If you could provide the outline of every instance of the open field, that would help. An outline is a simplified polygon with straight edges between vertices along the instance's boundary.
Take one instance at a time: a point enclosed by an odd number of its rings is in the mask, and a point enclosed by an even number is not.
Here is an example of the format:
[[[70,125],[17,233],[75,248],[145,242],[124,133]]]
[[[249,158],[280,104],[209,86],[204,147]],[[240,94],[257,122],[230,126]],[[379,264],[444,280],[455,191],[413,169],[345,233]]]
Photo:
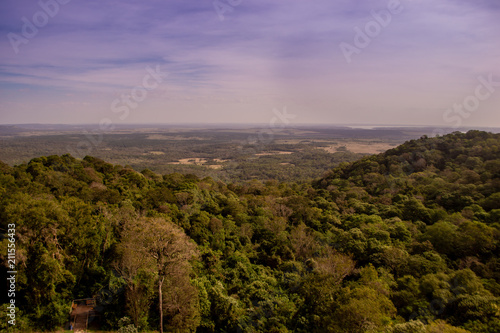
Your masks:
[[[373,142],[369,141],[365,142],[353,141],[346,140],[346,141],[331,145],[327,147],[323,147],[321,148],[330,153],[334,153],[340,151],[349,151],[354,153],[371,154],[377,154],[396,147],[397,144],[385,142]]]
[[[0,129],[0,159],[11,166],[29,162],[33,158],[40,156],[70,154],[78,158],[88,155],[94,156],[115,164],[128,165],[140,172],[146,168],[161,174],[177,172],[194,174],[200,177],[208,176],[225,181],[237,181],[253,179],[267,179],[304,181],[319,177],[339,163],[358,159],[365,155],[380,153],[411,139],[416,139],[423,135],[431,135],[433,128],[384,128],[364,129],[344,127],[312,126],[301,126],[283,129],[271,129],[265,126],[218,125],[208,126],[152,126],[142,125],[118,126],[114,131],[102,132],[95,126],[47,125],[2,125]]]

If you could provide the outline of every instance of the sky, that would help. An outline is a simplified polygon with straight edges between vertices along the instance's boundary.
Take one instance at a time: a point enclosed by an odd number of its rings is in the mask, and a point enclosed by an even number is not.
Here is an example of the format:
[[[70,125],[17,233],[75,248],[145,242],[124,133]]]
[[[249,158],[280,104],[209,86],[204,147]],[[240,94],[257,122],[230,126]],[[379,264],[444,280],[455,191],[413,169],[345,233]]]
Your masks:
[[[212,123],[271,123],[277,119],[302,124],[410,125],[500,127],[500,0],[350,0],[214,0],[1,0],[0,8],[0,124],[43,123],[47,124]]]

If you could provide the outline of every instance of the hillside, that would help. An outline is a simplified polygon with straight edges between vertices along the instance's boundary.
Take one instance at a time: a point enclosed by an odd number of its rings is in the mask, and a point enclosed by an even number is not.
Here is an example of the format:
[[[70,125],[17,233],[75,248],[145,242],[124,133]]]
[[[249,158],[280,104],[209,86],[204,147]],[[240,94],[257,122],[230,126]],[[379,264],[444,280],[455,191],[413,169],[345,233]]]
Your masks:
[[[69,155],[41,157],[14,167],[0,162],[0,226],[6,235],[10,224],[16,224],[18,329],[55,329],[66,324],[72,300],[97,296],[100,319],[95,319],[104,331],[132,325],[141,329],[159,330],[161,305],[165,330],[183,332],[478,332],[500,332],[500,135],[477,131],[409,141],[382,154],[369,156],[353,163],[344,163],[313,183],[284,183],[258,180],[235,184],[184,174],[158,175],[147,169],[139,173],[130,168],[111,164],[94,157],[76,159]],[[1,241],[1,279],[6,282],[8,237]]]

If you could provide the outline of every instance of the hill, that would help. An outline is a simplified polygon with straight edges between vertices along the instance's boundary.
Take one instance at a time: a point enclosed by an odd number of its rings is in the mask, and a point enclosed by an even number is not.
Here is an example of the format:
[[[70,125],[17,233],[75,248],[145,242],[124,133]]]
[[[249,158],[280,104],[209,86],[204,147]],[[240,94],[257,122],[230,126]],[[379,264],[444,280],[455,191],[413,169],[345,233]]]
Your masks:
[[[41,157],[13,167],[0,162],[0,228],[5,235],[13,223],[16,230],[16,303],[18,307],[17,328],[27,330],[31,328],[52,330],[66,323],[72,300],[90,297],[98,298],[99,325],[104,329],[114,330],[131,324],[140,329],[159,329],[161,321],[166,331],[230,332],[500,332],[500,257],[500,135],[477,131],[409,141],[382,154],[369,156],[356,162],[342,164],[317,181],[303,184],[254,181],[232,184],[187,174],[158,175],[148,170],[139,172],[92,157],[76,159],[69,155]],[[7,278],[8,237],[1,242],[2,280]]]

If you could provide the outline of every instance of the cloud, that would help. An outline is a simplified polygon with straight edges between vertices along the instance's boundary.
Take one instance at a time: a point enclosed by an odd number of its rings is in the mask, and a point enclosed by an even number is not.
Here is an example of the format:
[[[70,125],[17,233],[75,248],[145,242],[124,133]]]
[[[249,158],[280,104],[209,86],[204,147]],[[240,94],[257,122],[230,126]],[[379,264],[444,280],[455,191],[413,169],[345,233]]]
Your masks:
[[[400,0],[403,8],[359,54],[354,54],[352,63],[348,64],[339,46],[341,42],[354,44],[355,27],[362,29],[373,19],[372,11],[385,10],[389,1],[376,0],[359,2],[321,0],[310,2],[296,0],[284,1],[244,0],[220,21],[211,1],[152,0],[148,1],[131,0],[73,1],[59,7],[59,12],[15,53],[6,35],[12,32],[22,36],[23,16],[30,20],[41,8],[35,1],[3,1],[0,5],[0,62],[0,98],[5,101],[0,109],[0,122],[4,119],[23,121],[23,113],[16,110],[27,110],[46,101],[42,94],[28,101],[22,98],[23,90],[51,92],[52,107],[46,110],[46,122],[55,122],[64,113],[77,113],[88,122],[99,121],[99,112],[106,112],[116,95],[137,85],[144,75],[146,66],[160,65],[170,76],[144,106],[149,121],[158,119],[156,112],[177,98],[175,107],[186,112],[161,112],[161,119],[165,121],[174,118],[180,121],[202,118],[197,109],[212,108],[210,119],[214,122],[225,120],[231,108],[233,121],[237,121],[242,100],[251,109],[270,109],[278,104],[286,104],[304,113],[303,119],[334,122],[341,118],[352,122],[369,120],[386,122],[409,119],[416,105],[433,119],[440,119],[439,109],[466,93],[478,75],[492,73],[500,76],[497,68],[500,52],[497,35],[500,27],[497,19],[500,8],[497,1],[425,0]],[[92,98],[102,104],[97,113],[95,103],[87,105],[83,102],[67,110],[68,92],[77,100],[85,101]],[[493,109],[484,109],[482,119],[496,119]],[[239,114],[242,122],[252,118],[246,109]],[[265,111],[260,110],[252,121],[258,122]]]

